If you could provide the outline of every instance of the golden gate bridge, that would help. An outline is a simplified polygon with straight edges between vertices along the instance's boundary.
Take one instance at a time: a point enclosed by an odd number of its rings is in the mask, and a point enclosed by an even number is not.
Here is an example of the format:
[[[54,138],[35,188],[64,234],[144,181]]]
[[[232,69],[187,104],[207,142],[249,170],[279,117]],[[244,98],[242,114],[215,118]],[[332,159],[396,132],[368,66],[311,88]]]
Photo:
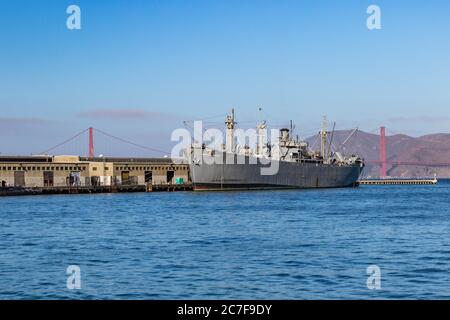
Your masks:
[[[387,145],[386,140],[386,127],[382,126],[377,131],[379,130],[379,144],[378,142],[379,155],[379,159],[365,159],[365,163],[379,166],[379,173],[380,177],[387,177],[388,167],[399,166],[411,166],[434,167],[450,167],[450,162],[440,162],[418,161],[408,161],[400,160],[398,156],[397,159],[388,159],[386,148]],[[87,134],[88,138],[88,158],[95,158],[94,147],[94,133],[100,134],[108,138],[139,148],[148,152],[156,153],[168,157],[170,156],[170,152],[140,144],[117,136],[93,127],[88,128],[57,144],[39,153],[46,155],[62,146],[67,144],[77,138]]]

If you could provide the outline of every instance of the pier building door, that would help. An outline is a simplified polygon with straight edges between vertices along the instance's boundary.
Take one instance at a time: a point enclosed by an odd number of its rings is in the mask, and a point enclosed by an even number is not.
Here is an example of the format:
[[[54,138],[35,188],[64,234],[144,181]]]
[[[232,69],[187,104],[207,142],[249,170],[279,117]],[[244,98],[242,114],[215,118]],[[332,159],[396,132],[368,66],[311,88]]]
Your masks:
[[[100,177],[98,176],[95,176],[91,177],[90,185],[93,186],[99,186],[100,184]]]
[[[54,184],[54,178],[53,171],[44,171],[43,175],[44,179],[44,187],[52,187]]]
[[[25,172],[23,171],[15,171],[14,174],[14,186],[17,187],[25,187]]]
[[[122,171],[121,174],[122,185],[126,185],[130,184],[130,178],[129,171]]]
[[[173,181],[172,181],[174,177],[174,171],[167,171],[167,182],[168,184],[172,184]]]
[[[152,181],[152,171],[145,171],[145,183],[150,183],[151,185]]]
[[[80,186],[81,184],[81,172],[77,171],[73,171],[75,172],[71,172],[69,176],[69,185],[72,186]]]

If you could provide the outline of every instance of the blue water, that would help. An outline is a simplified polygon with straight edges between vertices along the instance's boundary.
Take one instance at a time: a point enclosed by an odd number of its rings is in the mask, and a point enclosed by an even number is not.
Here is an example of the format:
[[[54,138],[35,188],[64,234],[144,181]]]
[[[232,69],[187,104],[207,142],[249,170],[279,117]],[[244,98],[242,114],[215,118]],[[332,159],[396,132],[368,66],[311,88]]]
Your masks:
[[[56,299],[63,298],[106,299],[332,299],[450,298],[450,183],[443,182],[435,186],[364,186],[354,189],[205,193],[192,192],[8,197],[0,199],[0,299]],[[69,290],[66,286],[66,269],[68,265],[78,265],[81,270],[81,290]],[[365,269],[370,265],[378,265],[381,271],[381,290],[369,290],[366,283],[368,275]]]

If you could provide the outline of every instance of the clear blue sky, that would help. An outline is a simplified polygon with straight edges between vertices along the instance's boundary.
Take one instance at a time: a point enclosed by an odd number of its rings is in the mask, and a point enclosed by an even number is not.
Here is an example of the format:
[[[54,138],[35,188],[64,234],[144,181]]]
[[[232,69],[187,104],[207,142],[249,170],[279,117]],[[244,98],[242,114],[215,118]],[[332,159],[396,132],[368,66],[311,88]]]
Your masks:
[[[91,125],[112,133],[149,146],[167,148],[171,129],[182,126],[182,120],[207,117],[225,113],[234,106],[240,120],[258,120],[257,107],[262,107],[269,121],[280,123],[293,119],[305,136],[319,125],[321,115],[326,114],[342,128],[358,127],[369,132],[382,124],[395,131],[414,135],[450,131],[450,1],[394,1],[210,0],[159,1],[91,0],[86,1],[40,0],[0,0],[0,153],[5,154],[38,152]],[[67,30],[66,25],[66,9],[71,3],[81,6],[82,30]],[[382,30],[369,31],[366,27],[366,9],[372,3],[381,7]]]

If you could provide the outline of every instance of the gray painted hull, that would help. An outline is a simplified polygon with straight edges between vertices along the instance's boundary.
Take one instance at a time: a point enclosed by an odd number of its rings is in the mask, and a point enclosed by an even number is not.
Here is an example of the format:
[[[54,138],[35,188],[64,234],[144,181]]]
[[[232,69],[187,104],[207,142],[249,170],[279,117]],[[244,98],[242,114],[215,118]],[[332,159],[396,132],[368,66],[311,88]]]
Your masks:
[[[263,189],[281,189],[304,188],[326,188],[347,187],[356,186],[360,175],[363,169],[363,165],[359,163],[348,165],[341,165],[313,163],[301,163],[280,161],[278,173],[274,175],[262,175],[260,170],[263,165],[259,164],[200,164],[190,163],[190,172],[194,190],[240,190]]]

